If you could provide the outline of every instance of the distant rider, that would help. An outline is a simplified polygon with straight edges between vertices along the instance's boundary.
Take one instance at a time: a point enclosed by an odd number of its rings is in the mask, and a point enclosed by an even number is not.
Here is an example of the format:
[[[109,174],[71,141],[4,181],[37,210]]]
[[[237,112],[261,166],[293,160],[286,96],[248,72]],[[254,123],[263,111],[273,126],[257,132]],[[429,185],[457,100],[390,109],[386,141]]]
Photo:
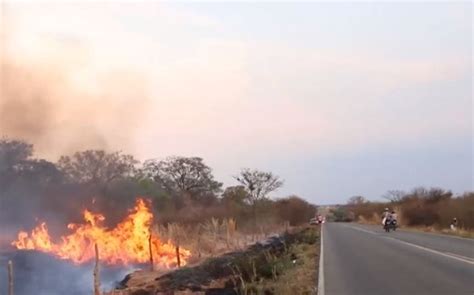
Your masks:
[[[393,220],[397,221],[397,215],[395,211],[393,209],[390,215],[391,216],[391,220]]]
[[[450,227],[452,231],[456,231],[458,222],[457,218],[453,218],[452,222],[450,226]]]

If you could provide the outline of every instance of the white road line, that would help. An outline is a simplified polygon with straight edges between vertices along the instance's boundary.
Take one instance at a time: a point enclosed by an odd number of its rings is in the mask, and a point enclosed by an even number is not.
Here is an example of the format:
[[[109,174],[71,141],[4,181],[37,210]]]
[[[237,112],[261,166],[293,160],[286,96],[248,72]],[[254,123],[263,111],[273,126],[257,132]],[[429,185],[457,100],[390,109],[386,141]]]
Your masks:
[[[458,255],[454,255],[439,251],[428,248],[414,244],[390,237],[385,237],[386,239],[390,239],[406,245],[407,245],[432,253],[457,260],[463,262],[474,265],[474,261],[469,258]]]
[[[421,246],[411,243],[395,238],[391,237],[383,236],[383,238],[390,239],[406,245],[408,245],[422,250],[436,254],[454,259],[460,261],[474,265],[474,260],[471,258],[447,252],[443,252],[439,251],[429,248]],[[350,228],[356,230],[368,233],[375,235],[379,235],[380,234],[371,231],[356,227],[347,225],[345,225],[345,226]]]
[[[463,259],[470,260],[470,261],[474,262],[474,259],[469,257],[464,256],[457,254],[449,252],[444,252],[449,255],[456,256]]]
[[[375,235],[377,235],[377,233],[371,231],[356,227],[347,225],[345,226],[348,227],[352,229],[368,233]]]
[[[462,240],[474,243],[474,239],[473,238],[469,238],[454,236],[448,234],[436,233],[420,231],[413,230],[407,229],[402,229],[404,228],[400,229],[401,232],[410,233],[419,233],[421,234],[434,236],[438,237],[454,239]]]
[[[318,283],[317,294],[319,295],[323,295],[325,294],[324,283],[324,245],[323,236],[324,226],[325,225],[321,224],[320,247],[320,257],[319,264]]]

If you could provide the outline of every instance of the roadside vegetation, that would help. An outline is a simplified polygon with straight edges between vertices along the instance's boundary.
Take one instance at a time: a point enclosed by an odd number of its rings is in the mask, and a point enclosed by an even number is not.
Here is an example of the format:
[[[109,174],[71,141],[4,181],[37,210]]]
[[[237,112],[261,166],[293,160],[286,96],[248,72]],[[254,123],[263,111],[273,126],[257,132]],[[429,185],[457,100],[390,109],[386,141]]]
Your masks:
[[[195,230],[198,223],[201,230],[217,231],[216,221],[222,228],[222,223],[231,220],[241,233],[263,234],[273,231],[271,227],[306,223],[315,213],[316,207],[297,196],[269,199],[283,184],[283,180],[271,172],[245,168],[234,173],[235,184],[226,187],[214,177],[212,170],[202,158],[174,156],[147,160],[141,163],[131,155],[120,152],[110,152],[102,150],[85,150],[61,156],[57,162],[34,157],[34,149],[32,145],[24,141],[0,137],[0,223],[14,232],[19,226],[30,227],[35,224],[37,218],[63,229],[69,223],[82,220],[82,209],[89,208],[96,212],[106,213],[105,225],[114,225],[123,218],[139,196],[151,201],[155,220],[161,227],[159,231],[164,232],[163,226],[173,225],[180,230],[191,228]]]
[[[454,195],[451,191],[438,188],[426,188],[420,187],[414,189],[409,192],[397,191],[390,191],[385,194],[386,202],[372,202],[367,200],[361,196],[355,196],[349,199],[346,205],[340,206],[332,210],[331,218],[336,221],[354,221],[365,223],[379,224],[381,219],[381,214],[386,207],[396,211],[399,222],[402,226],[415,230],[420,230],[430,232],[436,232],[468,237],[474,237],[474,192],[467,192],[460,195]],[[450,226],[453,221],[453,217],[457,219],[456,230],[451,230]]]
[[[8,248],[19,230],[32,227],[38,219],[52,225],[51,232],[53,237],[64,234],[61,230],[68,224],[82,220],[82,209],[89,208],[94,212],[101,212],[108,218],[102,221],[107,226],[113,226],[126,215],[138,196],[150,201],[155,219],[151,227],[152,236],[158,237],[163,241],[170,241],[176,246],[177,258],[181,247],[192,252],[186,266],[178,270],[177,275],[192,274],[187,279],[198,284],[189,290],[211,281],[210,289],[220,288],[243,294],[286,294],[288,290],[298,290],[299,294],[307,294],[315,285],[315,260],[318,235],[314,229],[305,229],[293,234],[287,232],[307,222],[316,214],[317,207],[294,195],[281,198],[270,198],[284,183],[280,177],[270,172],[246,168],[235,172],[235,184],[225,187],[214,176],[212,170],[202,158],[174,156],[148,160],[141,163],[131,155],[101,150],[85,150],[62,156],[55,162],[34,157],[34,146],[24,141],[5,138],[0,138],[0,220],[4,242],[0,248]],[[143,270],[127,278],[127,282],[133,285],[127,294],[148,294],[132,291],[137,288],[147,290],[146,286],[155,286],[155,279],[170,271],[166,268],[154,269],[147,266]],[[227,283],[223,286],[215,276],[227,275],[224,279]],[[272,241],[268,246],[257,243],[268,239]],[[196,269],[208,274],[204,279]]]
[[[320,227],[317,228],[307,229],[301,233],[299,238],[296,243],[292,244],[283,257],[274,259],[273,264],[280,262],[280,267],[277,271],[277,275],[269,280],[268,279],[258,283],[253,287],[257,294],[316,294],[317,276],[317,272],[319,264],[319,254],[320,248],[319,231]]]
[[[178,275],[197,269],[211,273],[205,280],[212,282],[210,289],[218,288],[219,280],[214,280],[214,274],[227,274],[225,290],[231,285],[234,294],[287,294],[289,290],[297,290],[299,294],[309,294],[315,286],[317,245],[319,236],[314,228],[301,229],[316,213],[317,207],[294,195],[281,198],[270,198],[284,183],[282,179],[271,172],[246,168],[235,172],[235,184],[225,187],[214,176],[212,170],[202,158],[174,156],[148,160],[141,163],[131,155],[101,150],[85,150],[62,156],[56,162],[34,157],[34,146],[24,141],[0,137],[0,220],[4,242],[0,247],[7,249],[19,230],[33,227],[38,219],[52,225],[50,231],[53,237],[61,236],[67,224],[81,221],[83,209],[89,208],[94,212],[103,213],[108,219],[101,221],[107,226],[113,226],[125,216],[137,197],[149,199],[155,219],[151,229],[152,235],[164,241],[171,241],[175,246],[191,251],[186,267],[179,269]],[[143,286],[153,286],[155,278],[163,275],[170,270],[145,267],[143,271],[136,273],[126,281],[141,290]],[[274,242],[263,246],[257,243],[269,239]],[[200,280],[201,276],[194,272],[190,280]],[[212,262],[226,261],[231,256],[231,265]],[[290,233],[298,227],[297,233]]]
[[[273,237],[262,243],[258,243],[243,250],[229,253],[216,257],[207,259],[198,265],[185,267],[167,274],[143,271],[131,274],[122,282],[119,287],[109,294],[135,295],[162,294],[288,294],[316,294],[316,288],[319,248],[319,227],[300,227],[293,228],[287,233],[277,237]]]

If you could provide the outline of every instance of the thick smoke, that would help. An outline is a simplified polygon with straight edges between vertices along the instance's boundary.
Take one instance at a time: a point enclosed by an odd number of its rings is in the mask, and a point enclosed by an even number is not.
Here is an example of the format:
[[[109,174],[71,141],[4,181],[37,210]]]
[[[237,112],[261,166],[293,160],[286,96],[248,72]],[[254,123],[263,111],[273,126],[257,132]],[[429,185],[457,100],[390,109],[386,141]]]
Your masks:
[[[120,59],[103,56],[103,60],[92,53],[96,49],[88,46],[87,41],[63,36],[39,36],[21,35],[21,31],[15,29],[15,19],[11,18],[7,26],[0,10],[0,81],[0,137],[23,140],[34,145],[35,158],[45,158],[54,162],[59,156],[87,149],[102,149],[108,151],[122,150],[127,153],[135,154],[134,138],[150,108],[147,78],[143,70],[127,66]],[[88,188],[77,185],[55,184],[44,185],[23,177],[9,179],[5,178],[0,189],[0,294],[6,293],[6,262],[11,259],[14,263],[15,281],[15,294],[22,295],[92,294],[91,265],[76,266],[68,262],[35,252],[14,251],[10,245],[19,229],[31,229],[38,220],[47,221],[53,236],[59,236],[54,228],[64,228],[66,223],[75,221],[83,209],[85,196],[89,198],[95,196],[88,193]],[[130,269],[123,268],[111,269],[104,268],[102,274],[103,287],[110,288],[115,281],[121,279]],[[10,173],[0,164],[0,172]],[[76,212],[73,217],[70,213],[72,208]]]
[[[99,71],[89,65],[83,56],[74,51],[62,48],[67,52],[62,51],[59,57],[47,57],[26,62],[4,56],[1,60],[0,103],[0,135],[25,140],[34,144],[37,152],[40,156],[53,159],[60,155],[84,149],[124,150],[130,152],[134,151],[134,136],[149,106],[146,81],[144,75],[132,70],[124,70],[116,67]]]
[[[14,294],[21,295],[59,295],[63,294],[76,295],[87,295],[93,293],[93,263],[85,265],[74,265],[66,261],[59,260],[51,256],[39,252],[29,251],[0,254],[0,265],[7,265],[8,260],[13,261],[14,273]],[[101,286],[102,290],[112,290],[127,274],[138,268],[132,267],[110,267],[102,265],[100,268]],[[0,267],[0,294],[7,294],[7,274],[6,267]]]
[[[122,150],[127,153],[135,154],[134,138],[149,107],[149,99],[145,74],[137,69],[121,67],[120,60],[95,60],[84,42],[43,38],[29,50],[30,54],[21,51],[15,42],[2,43],[0,55],[0,138],[4,137],[23,140],[34,145],[35,157],[55,161],[59,156],[87,149],[102,149],[108,151]],[[58,208],[55,204],[68,204],[81,205],[79,196],[88,194],[84,188],[67,188],[61,187],[55,191],[50,185],[41,190],[26,178],[22,180],[3,180],[4,187],[0,187],[1,206],[0,211],[0,221],[8,223],[2,225],[1,232],[14,231],[18,225],[31,226],[31,221],[35,218],[55,217],[61,219],[70,219],[71,216],[63,216],[66,208]],[[70,202],[64,202],[64,198],[69,198]],[[9,231],[10,224],[15,227]],[[46,195],[48,201],[41,197]]]
[[[123,66],[120,60],[110,60],[105,61],[94,59],[86,43],[79,41],[43,38],[25,53],[14,40],[4,39],[4,25],[0,31],[0,137],[23,140],[34,145],[35,157],[54,161],[60,156],[87,149],[103,149],[107,151],[121,150],[127,153],[135,153],[134,136],[141,126],[142,119],[146,116],[150,101],[147,86],[147,78],[142,70]],[[20,229],[31,229],[38,220],[47,221],[54,236],[56,228],[64,228],[66,223],[75,221],[79,217],[84,206],[84,196],[93,197],[86,188],[72,185],[68,186],[59,184],[43,185],[29,179],[28,177],[9,179],[5,178],[0,187],[0,270],[0,286],[5,286],[4,281],[5,256],[1,254],[5,249],[11,250],[10,244]],[[89,290],[91,285],[87,276],[87,283],[78,283],[72,286],[73,278],[79,281],[82,271],[73,267],[67,262],[57,263],[57,269],[53,272],[44,272],[40,263],[36,263],[32,257],[15,257],[18,276],[28,276],[29,280],[24,280],[30,287],[19,285],[17,294],[65,294],[64,286],[82,291],[67,294],[85,294],[78,286],[84,286]],[[59,273],[64,274],[70,273],[70,279],[62,277],[63,284],[57,283],[58,289],[46,289],[41,286]],[[0,162],[0,171],[9,176],[8,171],[4,171]],[[77,216],[70,216],[72,206]],[[24,273],[28,269],[35,269],[30,273]],[[12,28],[9,36],[15,36]],[[0,294],[4,294],[4,289],[0,288]]]

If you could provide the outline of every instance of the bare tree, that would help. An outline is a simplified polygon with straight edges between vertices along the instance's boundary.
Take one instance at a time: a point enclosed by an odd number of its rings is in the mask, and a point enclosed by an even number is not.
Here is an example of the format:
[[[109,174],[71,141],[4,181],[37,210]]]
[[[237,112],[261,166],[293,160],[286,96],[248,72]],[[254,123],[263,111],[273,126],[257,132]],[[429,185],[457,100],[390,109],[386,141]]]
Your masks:
[[[169,157],[163,160],[150,160],[146,161],[143,170],[145,175],[152,178],[167,190],[169,194],[176,195],[189,194],[191,198],[198,199],[201,197],[214,195],[220,192],[222,184],[214,179],[211,168],[204,163],[202,158],[196,157]]]
[[[362,204],[367,203],[367,200],[362,196],[354,196],[350,198],[349,199],[347,202],[348,205],[358,205]]]
[[[242,170],[239,175],[234,177],[241,185],[243,185],[249,194],[250,202],[253,204],[262,199],[266,198],[268,194],[278,189],[283,186],[283,181],[279,177],[275,175],[270,172],[265,172],[257,170],[252,170],[247,168]]]
[[[114,180],[132,175],[138,162],[130,155],[126,155],[119,152],[108,153],[102,150],[85,150],[87,151],[77,152],[71,156],[63,156],[59,159],[58,164],[59,168],[64,172],[69,179],[77,183],[91,183],[104,188]]]
[[[403,198],[407,195],[404,191],[398,190],[390,190],[384,195],[383,196],[383,197],[393,203],[397,203],[402,201]]]
[[[258,218],[257,209],[258,205],[267,199],[268,194],[278,189],[283,185],[283,181],[277,176],[270,172],[266,172],[257,170],[253,170],[246,168],[247,169],[242,169],[239,175],[234,177],[245,189],[247,192],[249,201],[252,206],[253,213],[255,226],[257,226],[258,222]]]

